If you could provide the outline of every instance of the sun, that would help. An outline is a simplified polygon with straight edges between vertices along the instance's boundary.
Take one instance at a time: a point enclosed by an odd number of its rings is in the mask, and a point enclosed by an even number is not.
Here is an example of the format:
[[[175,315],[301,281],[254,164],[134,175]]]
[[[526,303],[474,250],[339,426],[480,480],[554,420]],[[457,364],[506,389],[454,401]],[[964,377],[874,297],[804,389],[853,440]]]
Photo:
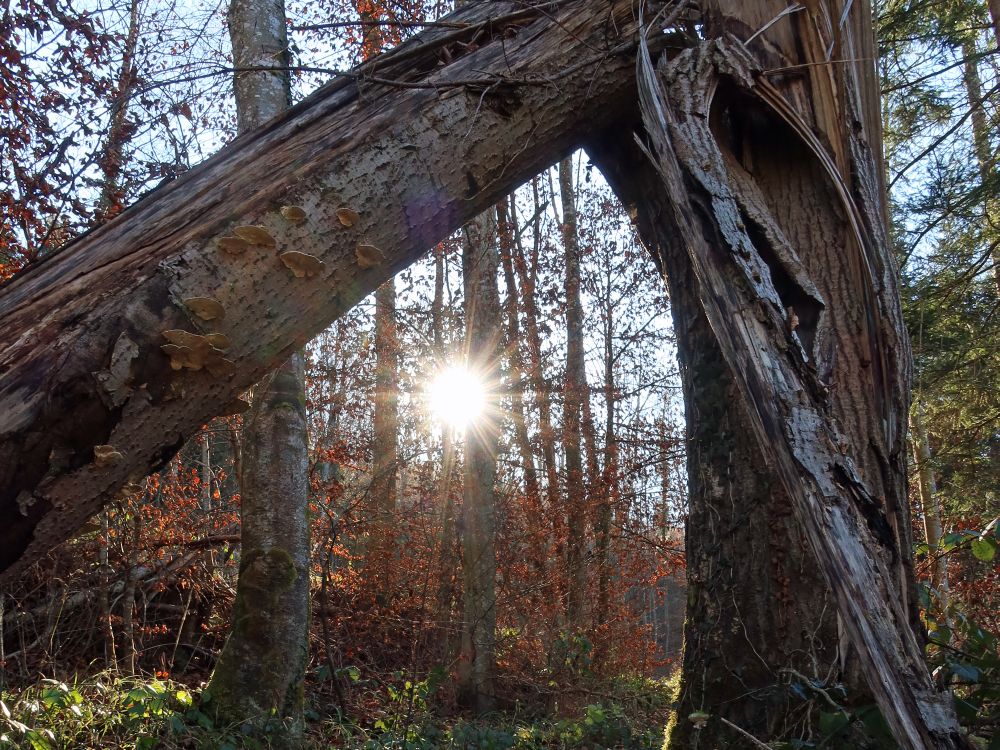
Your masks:
[[[462,432],[477,420],[483,413],[486,403],[485,387],[481,378],[469,369],[459,366],[452,366],[438,372],[427,389],[429,412],[445,426]]]

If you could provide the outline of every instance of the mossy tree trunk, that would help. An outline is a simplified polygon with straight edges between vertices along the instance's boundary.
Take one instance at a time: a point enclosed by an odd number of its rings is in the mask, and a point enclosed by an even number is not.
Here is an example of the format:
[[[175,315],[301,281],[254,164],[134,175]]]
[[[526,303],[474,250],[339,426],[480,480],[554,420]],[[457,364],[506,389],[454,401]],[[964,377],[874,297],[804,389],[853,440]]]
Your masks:
[[[257,386],[253,405],[244,422],[241,482],[241,554],[232,629],[205,694],[208,709],[222,722],[243,723],[278,734],[284,747],[297,745],[303,732],[303,679],[308,653],[309,594],[308,446],[304,388],[304,355],[295,351],[286,362]],[[286,110],[290,103],[288,71],[239,72],[241,68],[283,66],[289,64],[283,0],[232,0],[228,14],[236,71],[235,84],[239,130],[247,133]]]
[[[309,531],[306,506],[308,475],[305,402],[303,391],[303,358],[298,353],[262,383],[260,396],[247,416],[243,445],[240,566],[231,632],[206,691],[208,709],[224,723],[245,723],[277,732],[291,746],[302,732],[303,680],[308,653],[309,589]]]

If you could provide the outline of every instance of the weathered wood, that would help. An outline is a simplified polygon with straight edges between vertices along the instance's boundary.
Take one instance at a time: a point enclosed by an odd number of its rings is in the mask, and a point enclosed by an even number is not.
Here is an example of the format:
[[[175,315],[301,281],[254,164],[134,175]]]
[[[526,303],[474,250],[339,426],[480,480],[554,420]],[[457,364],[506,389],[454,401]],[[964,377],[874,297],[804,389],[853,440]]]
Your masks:
[[[201,423],[233,407],[234,398],[317,332],[441,238],[568,151],[588,132],[608,124],[634,96],[632,40],[636,27],[631,0],[566,0],[527,6],[514,2],[474,3],[448,18],[466,28],[433,29],[337,80],[262,129],[244,137],[176,181],[161,188],[113,221],[17,276],[0,291],[0,527],[0,576],[6,577],[72,533],[121,487],[160,467]],[[196,340],[164,353],[168,330],[224,334],[222,352]],[[324,265],[297,278],[278,256],[290,250],[322,259]],[[223,317],[204,321],[183,304],[191,297],[213,297],[226,309]],[[243,231],[256,245],[226,240],[234,256],[218,245],[220,238],[238,236],[240,226],[262,226],[266,233]],[[95,446],[113,446],[97,461]]]
[[[841,176],[858,156],[845,149],[831,156],[783,98],[761,76],[759,67],[740,41],[729,39],[704,43],[654,70],[649,56],[640,54],[639,88],[650,159],[655,165],[661,188],[638,197],[650,246],[680,244],[697,281],[699,299],[745,405],[764,457],[781,480],[816,561],[834,595],[842,623],[861,660],[870,688],[902,747],[917,749],[964,747],[948,695],[938,692],[930,681],[913,630],[898,565],[909,552],[892,522],[903,458],[886,450],[901,442],[907,354],[897,319],[898,297],[875,271],[891,268],[886,247],[861,214],[866,196],[845,186]],[[785,176],[811,174],[818,187],[800,183],[795,214],[772,202],[775,192],[766,162],[768,141],[784,144]],[[839,226],[842,230],[804,244],[814,226]],[[871,414],[853,413],[856,424],[839,425],[849,406],[855,412],[866,406]],[[857,372],[847,378],[837,357],[845,356]],[[808,201],[813,190],[826,191],[826,204]],[[830,393],[841,384],[854,386],[857,393]],[[853,353],[845,339],[850,332],[856,339]]]

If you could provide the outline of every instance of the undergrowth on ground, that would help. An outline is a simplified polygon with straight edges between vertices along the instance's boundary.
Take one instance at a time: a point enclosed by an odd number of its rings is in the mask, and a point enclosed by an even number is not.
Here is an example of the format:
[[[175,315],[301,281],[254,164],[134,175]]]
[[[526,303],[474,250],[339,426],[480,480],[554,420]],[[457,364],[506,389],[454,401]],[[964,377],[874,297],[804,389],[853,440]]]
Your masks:
[[[586,696],[585,701],[567,699],[565,706],[554,705],[544,714],[537,707],[516,706],[481,719],[441,715],[434,704],[434,676],[418,682],[407,680],[385,687],[381,708],[361,721],[355,717],[319,713],[314,707],[308,708],[305,748],[344,748],[348,750],[579,750],[659,750],[669,709],[670,691],[665,680],[619,679]],[[0,690],[0,750],[60,750],[72,748],[118,748],[122,750],[181,749],[255,750],[282,746],[280,727],[220,726],[199,706],[200,691],[165,678],[121,677],[109,671],[72,682],[45,679],[20,691]]]

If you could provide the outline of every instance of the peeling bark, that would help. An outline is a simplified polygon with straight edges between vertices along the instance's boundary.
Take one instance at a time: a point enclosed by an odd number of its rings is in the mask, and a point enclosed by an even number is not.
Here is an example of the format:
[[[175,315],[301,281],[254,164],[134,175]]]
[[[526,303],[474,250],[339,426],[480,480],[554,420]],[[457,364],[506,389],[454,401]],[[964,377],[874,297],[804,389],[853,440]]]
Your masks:
[[[691,265],[702,307],[767,463],[780,479],[817,563],[832,592],[852,646],[857,650],[869,686],[900,744],[908,749],[964,747],[948,696],[934,689],[911,624],[909,541],[905,527],[904,434],[909,357],[889,255],[879,231],[878,193],[865,193],[866,184],[847,186],[842,175],[872,174],[872,156],[849,136],[831,145],[833,155],[798,115],[795,107],[767,81],[744,45],[731,37],[703,43],[654,69],[648,54],[640,53],[639,88],[650,159],[658,172],[661,190],[639,200],[650,247],[680,245]],[[782,202],[790,186],[800,192],[794,202]],[[827,102],[837,102],[834,85]]]
[[[317,94],[138,203],[108,224],[16,276],[0,292],[0,483],[0,575],[8,576],[72,533],[124,484],[159,468],[208,419],[233,408],[236,397],[333,320],[440,239],[569,150],[588,132],[610,122],[634,97],[631,48],[636,25],[630,0],[579,0],[534,8],[513,2],[473,4],[447,18],[465,28],[432,29],[324,87]],[[226,349],[204,351],[212,369],[167,357],[164,330],[225,334]],[[289,248],[315,256],[324,262],[313,277],[296,278],[277,256]],[[212,296],[225,308],[225,317],[209,322],[192,314],[184,299]],[[266,229],[251,245],[228,239],[235,256],[219,248],[218,240],[253,224]],[[98,466],[95,445],[114,445],[120,458]],[[358,222],[346,227],[335,212],[342,207],[358,212]],[[288,220],[281,208],[302,207],[305,221]]]

